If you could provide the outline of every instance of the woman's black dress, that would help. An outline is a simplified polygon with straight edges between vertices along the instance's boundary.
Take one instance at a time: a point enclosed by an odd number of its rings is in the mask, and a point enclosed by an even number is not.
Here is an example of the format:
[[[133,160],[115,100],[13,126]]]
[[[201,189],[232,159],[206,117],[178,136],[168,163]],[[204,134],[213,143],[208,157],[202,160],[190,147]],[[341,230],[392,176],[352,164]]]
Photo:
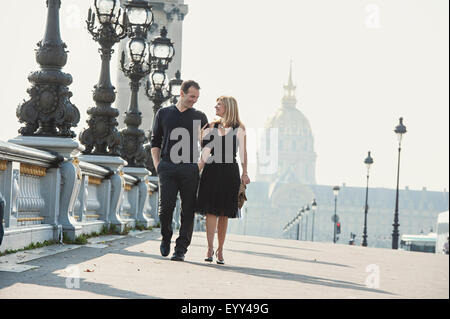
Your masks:
[[[218,124],[216,123],[209,138],[203,140],[202,147],[216,139],[221,139],[221,150],[217,140],[212,145],[211,156],[206,163],[201,176],[200,181],[197,200],[196,211],[201,214],[213,214],[217,216],[226,216],[230,218],[234,218],[238,217],[238,196],[240,184],[240,175],[238,163],[236,159],[236,155],[238,146],[237,133],[237,127],[235,127],[223,136],[218,135]]]

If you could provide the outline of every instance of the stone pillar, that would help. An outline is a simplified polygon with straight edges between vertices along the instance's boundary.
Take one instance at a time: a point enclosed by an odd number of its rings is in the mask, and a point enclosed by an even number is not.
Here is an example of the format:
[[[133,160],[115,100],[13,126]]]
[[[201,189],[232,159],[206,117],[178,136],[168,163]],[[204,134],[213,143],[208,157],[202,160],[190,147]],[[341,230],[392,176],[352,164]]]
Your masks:
[[[155,224],[159,222],[159,186],[158,181],[159,181],[158,177],[154,176],[149,176],[148,178],[150,190],[152,191],[152,194],[149,196],[148,203],[150,207],[150,213],[154,220],[155,220]]]
[[[5,227],[8,228],[12,228],[17,226],[17,210],[18,212],[17,203],[17,198],[19,194],[20,165],[20,163],[16,162],[7,162],[6,167],[4,179],[4,191],[3,196],[5,200],[5,209],[4,213]]]
[[[141,224],[145,227],[154,226],[154,220],[146,216],[144,211],[145,203],[148,199],[148,182],[147,178],[149,174],[148,170],[144,168],[132,167],[126,167],[122,170],[127,174],[137,177],[140,181],[136,186],[136,193],[135,200],[132,204],[132,209],[135,213],[132,217],[135,219],[137,223]]]
[[[68,235],[69,239],[74,240],[82,231],[82,227],[77,222],[74,215],[74,211],[75,203],[81,187],[82,179],[82,175],[78,159],[74,159],[73,161],[66,161],[61,166],[61,191],[59,201],[59,224],[63,226],[63,231]]]
[[[121,233],[124,229],[126,224],[120,217],[120,209],[123,198],[125,183],[122,168],[128,163],[120,157],[114,156],[88,155],[79,155],[79,160],[109,168],[112,174],[108,180],[104,180],[102,184],[105,183],[105,188],[106,194],[110,194],[110,196],[106,206],[106,222],[118,226]]]

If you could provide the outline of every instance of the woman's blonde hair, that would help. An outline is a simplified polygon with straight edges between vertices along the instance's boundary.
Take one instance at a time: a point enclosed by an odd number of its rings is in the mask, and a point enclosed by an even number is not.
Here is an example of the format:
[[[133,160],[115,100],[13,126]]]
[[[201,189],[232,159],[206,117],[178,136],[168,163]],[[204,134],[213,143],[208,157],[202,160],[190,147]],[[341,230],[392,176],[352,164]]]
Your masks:
[[[235,98],[230,96],[219,96],[221,97],[217,98],[217,102],[220,102],[219,101],[223,103],[225,107],[225,112],[222,118],[215,122],[220,123],[226,127],[240,127],[244,128],[244,126],[240,119],[239,114],[238,106],[237,102]]]

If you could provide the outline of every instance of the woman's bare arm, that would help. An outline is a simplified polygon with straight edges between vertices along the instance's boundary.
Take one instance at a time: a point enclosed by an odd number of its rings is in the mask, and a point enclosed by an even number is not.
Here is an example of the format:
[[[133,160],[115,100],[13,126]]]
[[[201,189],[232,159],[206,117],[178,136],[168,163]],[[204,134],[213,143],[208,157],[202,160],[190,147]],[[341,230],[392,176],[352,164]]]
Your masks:
[[[246,132],[244,127],[240,127],[239,126],[237,136],[238,134],[239,148],[239,152],[241,161],[242,169],[243,170],[241,179],[245,184],[249,184],[250,180],[248,176],[248,160],[247,156],[246,137]]]
[[[199,170],[202,170],[204,168],[205,164],[209,157],[212,149],[211,148],[207,146],[203,147],[202,142],[204,137],[211,133],[212,128],[212,124],[209,124],[209,127],[206,127],[206,125],[203,127],[199,136],[201,137],[201,141],[200,141],[202,148],[201,155],[198,163],[197,163],[199,167]]]

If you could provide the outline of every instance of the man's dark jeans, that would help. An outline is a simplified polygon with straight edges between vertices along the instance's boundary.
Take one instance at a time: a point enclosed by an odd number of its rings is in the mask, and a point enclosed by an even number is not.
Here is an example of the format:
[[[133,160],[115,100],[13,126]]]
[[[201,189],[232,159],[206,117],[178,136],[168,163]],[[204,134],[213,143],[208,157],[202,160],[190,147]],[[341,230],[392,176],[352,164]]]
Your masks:
[[[175,164],[166,160],[162,160],[158,166],[157,170],[159,178],[159,216],[163,241],[170,241],[173,234],[172,223],[174,208],[175,208],[178,191],[180,192],[181,204],[181,226],[179,232],[179,236],[176,241],[175,252],[185,254],[191,241],[194,223],[194,213],[197,190],[199,179],[199,171],[197,163],[185,163]]]

